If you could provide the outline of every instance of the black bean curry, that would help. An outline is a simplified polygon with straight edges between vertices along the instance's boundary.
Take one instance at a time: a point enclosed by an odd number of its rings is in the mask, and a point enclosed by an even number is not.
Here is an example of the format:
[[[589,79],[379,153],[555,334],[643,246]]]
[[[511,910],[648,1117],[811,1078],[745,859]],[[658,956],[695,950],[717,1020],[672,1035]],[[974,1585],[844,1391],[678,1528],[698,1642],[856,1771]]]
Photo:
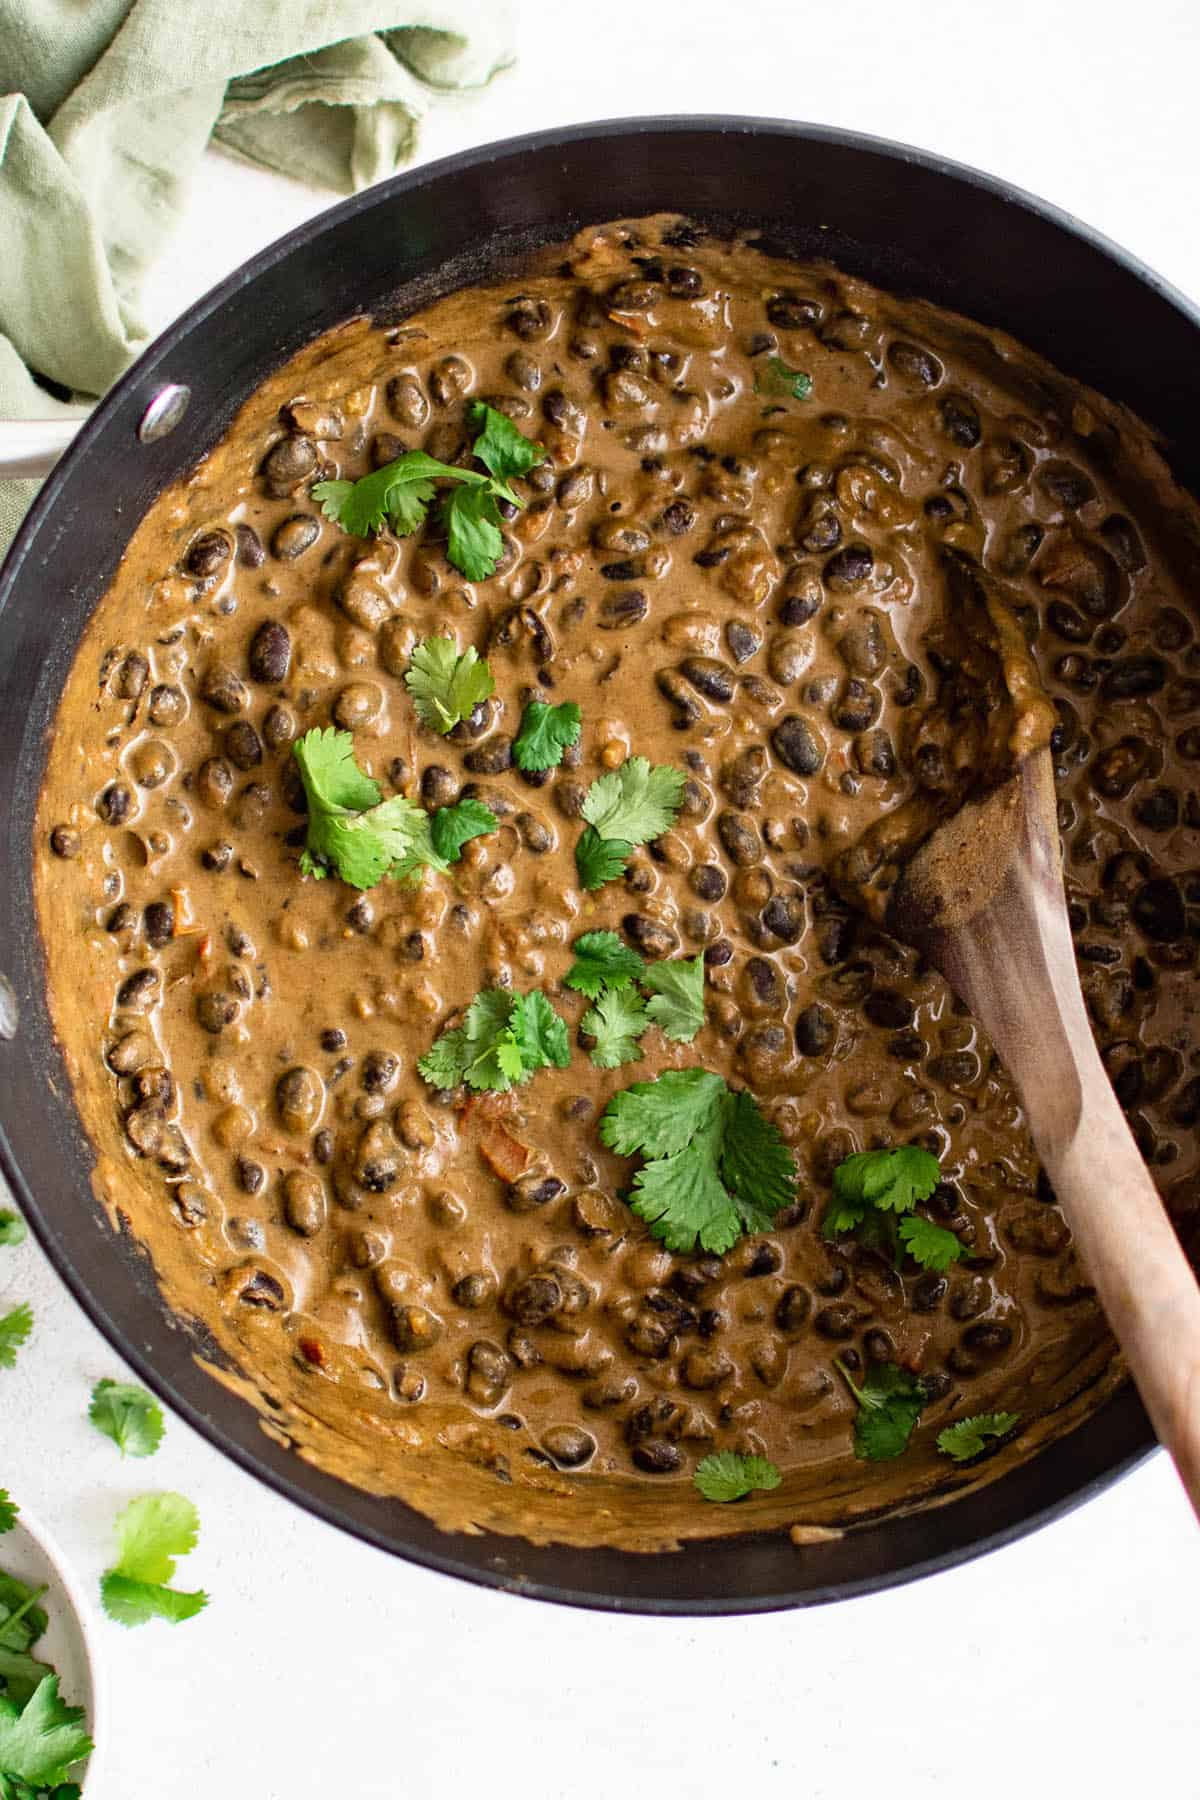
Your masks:
[[[938,1497],[1010,1466],[1091,1410],[1121,1377],[1113,1347],[997,1057],[941,979],[881,930],[881,874],[987,759],[997,701],[974,686],[966,619],[981,590],[1003,595],[1049,696],[1070,913],[1088,1006],[1121,1104],[1181,1231],[1196,1221],[1200,1082],[1194,971],[1200,910],[1200,652],[1187,589],[1197,569],[1195,517],[1135,419],[1066,382],[1013,342],[916,302],[662,218],[588,230],[506,284],[454,293],[398,326],[355,320],[305,349],[249,399],[225,439],[144,519],[90,625],[62,698],[42,797],[35,855],[52,1003],[107,1205],[149,1249],[170,1305],[204,1326],[214,1362],[301,1454],[455,1527],[654,1549],[694,1536],[789,1523],[799,1545],[854,1518]],[[792,1202],[723,1254],[667,1250],[626,1204],[635,1163],[604,1146],[598,1122],[615,1093],[683,1068],[709,1070],[752,1095],[795,1159]],[[352,537],[321,512],[314,485],[362,475],[414,449],[467,468],[481,399],[547,452],[515,485],[495,574],[470,582],[449,562],[436,517],[410,536]],[[437,809],[475,798],[495,816],[449,869],[365,890],[300,874],[306,827],[295,741],[333,724],[380,788]],[[616,932],[650,965],[703,956],[703,1025],[688,1043],[647,1030],[636,1062],[598,1069],[582,1021],[592,1001],[565,982],[581,934]],[[505,1094],[431,1085],[416,1065],[481,991],[542,989],[567,1027],[570,1056]],[[854,1152],[919,1145],[941,1164],[923,1215],[958,1241],[944,1269],[823,1225],[835,1170]],[[574,860],[589,787],[636,756],[682,773],[676,821],[590,893]],[[445,736],[422,724],[404,676],[431,635],[486,658],[495,690]],[[921,1416],[904,1455],[876,1464],[853,1455],[854,1383],[885,1364],[922,1378]],[[724,1449],[772,1459],[783,1484],[734,1508],[709,1505],[692,1483],[700,1459]],[[581,736],[549,770],[517,768],[512,742],[532,700],[580,707]],[[936,1452],[937,1431],[963,1416],[1008,1408],[1022,1423],[996,1456],[964,1473]]]

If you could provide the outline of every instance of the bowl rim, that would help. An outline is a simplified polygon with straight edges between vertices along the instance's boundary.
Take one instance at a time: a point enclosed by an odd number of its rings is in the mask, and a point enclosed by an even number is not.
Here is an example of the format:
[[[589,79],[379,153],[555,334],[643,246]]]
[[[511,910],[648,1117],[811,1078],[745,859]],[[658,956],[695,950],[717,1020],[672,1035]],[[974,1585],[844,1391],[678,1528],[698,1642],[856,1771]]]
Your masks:
[[[1115,1449],[1077,1483],[1061,1479],[1056,1495],[997,1528],[963,1542],[949,1541],[894,1568],[815,1586],[761,1594],[716,1593],[702,1599],[667,1594],[609,1593],[515,1573],[503,1549],[525,1541],[492,1535],[502,1551],[486,1567],[454,1555],[457,1534],[447,1533],[435,1549],[394,1539],[227,1436],[203,1405],[177,1394],[127,1328],[112,1316],[50,1224],[18,1163],[0,1118],[0,1165],[54,1270],[103,1336],[165,1404],[245,1472],[319,1519],[408,1562],[473,1584],[585,1609],[656,1616],[721,1616],[808,1607],[903,1585],[973,1560],[1065,1516],[1138,1467],[1158,1448],[1138,1396],[1128,1385],[1104,1403],[1113,1416]],[[99,402],[30,505],[0,568],[0,608],[73,466],[112,413],[125,403],[202,321],[303,245],[376,206],[389,205],[439,178],[482,171],[492,164],[557,147],[627,136],[685,134],[772,136],[870,154],[915,166],[1012,205],[1072,236],[1136,279],[1200,330],[1200,308],[1134,254],[1056,205],[1004,179],[937,153],[884,137],[816,123],[752,115],[675,113],[607,118],[491,140],[397,174],[329,206],[265,246],[190,305],[150,342]],[[780,1534],[747,1533],[734,1540],[696,1540],[675,1555],[701,1551]],[[900,1513],[886,1522],[897,1530],[917,1515]],[[636,1557],[642,1554],[575,1551],[571,1555]],[[1051,1444],[1030,1461],[1042,1462],[1054,1452]],[[332,1488],[361,1492],[328,1476]]]
[[[82,1787],[85,1800],[100,1800],[102,1779],[107,1765],[110,1722],[108,1664],[101,1648],[99,1615],[84,1591],[83,1583],[53,1532],[22,1498],[17,1500],[16,1531],[24,1533],[44,1556],[60,1591],[58,1600],[64,1600],[74,1622],[76,1636],[82,1650],[89,1692],[85,1698],[72,1694],[64,1695],[69,1705],[85,1704],[87,1729],[95,1745],[88,1758]],[[7,1532],[0,1540],[0,1563],[4,1563]],[[47,1599],[54,1600],[53,1589]]]

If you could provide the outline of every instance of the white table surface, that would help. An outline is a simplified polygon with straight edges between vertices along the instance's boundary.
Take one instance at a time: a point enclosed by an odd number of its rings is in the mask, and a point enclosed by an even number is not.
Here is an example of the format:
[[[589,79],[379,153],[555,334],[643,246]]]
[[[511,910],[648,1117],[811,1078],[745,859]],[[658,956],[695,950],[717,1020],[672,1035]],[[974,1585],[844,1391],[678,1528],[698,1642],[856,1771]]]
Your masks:
[[[112,1690],[109,1775],[97,1800],[141,1800],[185,1790],[200,1800],[314,1800],[530,1790],[554,1800],[608,1800],[630,1784],[690,1797],[727,1793],[839,1800],[885,1791],[895,1799],[968,1791],[974,1800],[1075,1791],[1114,1800],[1157,1772],[1177,1795],[1200,1792],[1194,1761],[1200,1540],[1172,1472],[1161,1456],[1087,1508],[997,1555],[906,1589],[811,1612],[709,1622],[612,1618],[544,1606],[467,1587],[392,1560],[307,1517],[240,1472],[177,1420],[152,1463],[124,1464],[83,1417],[91,1383],[121,1367],[31,1245],[0,1253],[0,1310],[28,1296],[37,1327],[14,1372],[0,1372],[0,1477],[48,1519],[89,1582],[105,1567],[112,1517],[145,1487],[178,1487],[200,1506],[202,1543],[179,1573],[213,1594],[209,1612],[179,1628],[102,1626]],[[524,129],[641,111],[727,111],[811,119],[895,137],[973,163],[1033,189],[1111,234],[1192,295],[1200,295],[1194,129],[1200,18],[1193,0],[909,0],[841,0],[801,7],[795,0],[647,0],[613,9],[542,1],[523,8],[519,66],[483,94],[438,105],[423,134],[422,159]],[[188,223],[149,284],[148,314],[157,326],[254,250],[330,200],[211,154],[201,170]]]

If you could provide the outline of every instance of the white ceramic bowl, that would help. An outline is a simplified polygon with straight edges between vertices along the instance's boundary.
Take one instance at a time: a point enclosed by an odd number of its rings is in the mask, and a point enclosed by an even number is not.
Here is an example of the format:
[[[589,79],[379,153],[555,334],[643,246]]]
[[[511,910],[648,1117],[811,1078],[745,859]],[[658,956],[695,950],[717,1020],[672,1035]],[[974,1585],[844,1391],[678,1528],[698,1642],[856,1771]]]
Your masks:
[[[32,1653],[54,1666],[60,1676],[60,1692],[67,1703],[85,1708],[87,1728],[97,1748],[72,1778],[79,1780],[87,1800],[102,1800],[108,1729],[108,1717],[97,1624],[77,1578],[50,1532],[19,1502],[19,1515],[14,1529],[0,1536],[0,1567],[30,1586],[46,1584],[48,1590],[39,1603],[48,1615],[48,1627]]]

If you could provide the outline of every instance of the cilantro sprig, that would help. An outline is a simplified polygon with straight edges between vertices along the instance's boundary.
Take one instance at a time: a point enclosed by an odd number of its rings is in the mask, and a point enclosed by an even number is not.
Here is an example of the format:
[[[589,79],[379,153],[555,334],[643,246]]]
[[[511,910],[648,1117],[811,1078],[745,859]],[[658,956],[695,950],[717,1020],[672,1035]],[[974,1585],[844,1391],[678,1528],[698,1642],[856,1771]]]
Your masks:
[[[67,1800],[60,1784],[66,1782],[70,1769],[88,1755],[94,1746],[85,1728],[83,1708],[67,1706],[60,1698],[57,1675],[49,1671],[21,1706],[7,1694],[0,1697],[0,1793],[15,1800],[31,1800],[56,1788],[60,1800]],[[65,1792],[78,1795],[79,1789],[72,1784]]]
[[[139,1386],[104,1378],[92,1390],[88,1416],[93,1426],[117,1445],[123,1458],[127,1454],[140,1459],[153,1454],[160,1445],[164,1431],[164,1420],[161,1408],[149,1393]]]
[[[858,1406],[854,1430],[854,1455],[861,1460],[874,1461],[890,1460],[901,1454],[907,1445],[928,1396],[920,1379],[894,1364],[875,1364],[867,1371],[861,1386],[856,1384],[841,1358],[834,1358],[834,1365],[850,1390]]]
[[[443,871],[459,860],[463,845],[472,838],[493,831],[499,821],[481,802],[465,800],[429,813],[400,794],[382,802],[378,784],[355,764],[352,734],[332,728],[311,730],[293,745],[308,801],[307,843],[300,859],[300,873],[322,880],[331,870],[349,885],[366,890],[386,877],[405,882],[419,877],[425,868]]]
[[[1013,1412],[999,1411],[968,1416],[940,1430],[936,1440],[938,1449],[958,1462],[964,1462],[982,1454],[987,1447],[987,1440],[998,1440],[1007,1436],[1019,1422],[1020,1415]]]
[[[494,681],[488,665],[471,646],[460,654],[454,641],[447,637],[433,636],[422,641],[415,648],[404,679],[421,721],[440,734],[446,735],[494,692]]]
[[[437,1089],[451,1089],[462,1083],[477,1091],[507,1092],[512,1086],[524,1084],[538,1070],[548,1066],[567,1067],[570,1057],[566,1024],[540,989],[522,996],[503,989],[482,990],[470,1004],[462,1025],[441,1034],[416,1066],[423,1079]]]
[[[525,707],[520,727],[512,747],[514,760],[519,768],[525,771],[539,771],[558,766],[562,761],[565,750],[578,742],[581,732],[581,709],[574,701],[551,705],[534,700]]]
[[[33,1313],[28,1303],[20,1303],[0,1319],[0,1369],[10,1369],[15,1366],[17,1353],[28,1339],[33,1327]]]
[[[199,1519],[194,1505],[181,1494],[164,1492],[141,1496],[130,1503],[117,1518],[118,1561],[101,1577],[101,1599],[107,1615],[125,1626],[136,1626],[157,1617],[176,1624],[197,1615],[209,1601],[204,1591],[184,1592],[168,1586],[176,1571],[176,1558],[192,1551],[199,1538]]]
[[[902,1146],[897,1148],[862,1152],[846,1158],[834,1172],[833,1195],[822,1224],[823,1235],[829,1239],[854,1231],[865,1246],[891,1252],[899,1268],[906,1252],[922,1268],[943,1272],[965,1252],[959,1237],[912,1210],[932,1195],[941,1176],[937,1158],[918,1146]]]
[[[8,1491],[0,1486],[0,1535],[12,1530],[19,1515],[19,1510]]]
[[[0,1247],[15,1247],[23,1242],[27,1234],[27,1229],[22,1219],[11,1210],[0,1209]]]
[[[678,1042],[691,1042],[705,1022],[703,956],[648,964],[625,944],[615,932],[602,930],[584,933],[575,943],[575,960],[564,982],[595,1002],[581,1019],[581,1029],[596,1040],[590,1059],[599,1068],[614,1068],[643,1058],[637,1041],[650,1025],[657,1024],[667,1037]],[[632,990],[635,982],[650,998]]]
[[[753,1491],[769,1491],[778,1487],[783,1479],[777,1466],[767,1458],[733,1452],[719,1452],[708,1455],[698,1464],[693,1476],[694,1484],[706,1500],[723,1503],[737,1501]]]
[[[447,559],[472,582],[492,576],[503,549],[501,501],[519,508],[524,502],[509,483],[545,459],[544,449],[523,436],[506,415],[478,400],[468,407],[468,420],[478,433],[471,450],[486,472],[443,463],[418,450],[408,452],[358,481],[341,479],[318,482],[311,491],[328,518],[352,535],[365,537],[388,526],[397,536],[410,535],[426,520],[430,503],[438,498],[438,522],[447,534]],[[453,484],[439,492],[437,482]]]
[[[622,873],[635,846],[658,837],[675,823],[686,779],[681,771],[669,765],[652,766],[645,757],[636,756],[594,781],[589,789],[581,810],[587,826],[576,846],[576,861],[582,887],[593,891]]]
[[[776,1214],[794,1198],[796,1170],[790,1150],[747,1092],[730,1090],[720,1075],[700,1069],[664,1072],[653,1081],[634,1084],[611,1099],[600,1121],[601,1141],[621,1155],[641,1155],[645,1161],[634,1178],[630,1207],[669,1250],[684,1252],[699,1247],[721,1255],[745,1233],[770,1229]]]

